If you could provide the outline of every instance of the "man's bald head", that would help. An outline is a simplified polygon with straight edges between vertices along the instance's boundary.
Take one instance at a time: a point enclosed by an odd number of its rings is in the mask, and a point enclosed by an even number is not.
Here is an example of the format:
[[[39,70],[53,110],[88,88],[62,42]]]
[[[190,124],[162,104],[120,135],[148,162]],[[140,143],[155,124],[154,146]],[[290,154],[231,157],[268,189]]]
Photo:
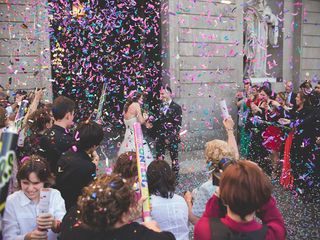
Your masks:
[[[285,85],[285,89],[286,93],[289,93],[293,91],[293,83],[291,81],[287,81]]]

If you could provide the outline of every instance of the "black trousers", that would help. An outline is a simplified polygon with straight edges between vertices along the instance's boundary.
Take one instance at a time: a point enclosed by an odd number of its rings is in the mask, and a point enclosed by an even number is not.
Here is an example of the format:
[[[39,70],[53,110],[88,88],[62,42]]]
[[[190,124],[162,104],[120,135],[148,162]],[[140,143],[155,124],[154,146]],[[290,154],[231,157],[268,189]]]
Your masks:
[[[172,170],[175,172],[176,176],[177,177],[178,177],[179,169],[180,169],[179,165],[178,156],[178,142],[171,142],[168,144],[166,144],[164,140],[160,139],[159,138],[156,142],[156,155],[157,159],[164,159],[166,149],[169,150],[170,157],[172,162]]]

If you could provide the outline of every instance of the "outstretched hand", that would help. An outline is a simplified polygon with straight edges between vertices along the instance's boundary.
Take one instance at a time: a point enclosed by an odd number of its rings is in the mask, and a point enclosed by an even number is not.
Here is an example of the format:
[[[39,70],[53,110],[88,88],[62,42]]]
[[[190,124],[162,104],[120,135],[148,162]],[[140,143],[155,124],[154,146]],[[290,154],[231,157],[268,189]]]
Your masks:
[[[228,130],[233,129],[234,125],[235,125],[233,119],[230,117],[227,118],[223,120],[223,124],[226,130]]]
[[[92,161],[97,167],[100,159],[100,158],[96,151],[94,151],[94,153],[93,151],[91,155],[92,159]]]
[[[147,121],[145,125],[147,129],[149,129],[153,127],[153,124]]]
[[[40,99],[41,99],[44,93],[42,89],[38,88],[40,89],[36,89],[34,95],[35,93],[35,98],[39,100]]]

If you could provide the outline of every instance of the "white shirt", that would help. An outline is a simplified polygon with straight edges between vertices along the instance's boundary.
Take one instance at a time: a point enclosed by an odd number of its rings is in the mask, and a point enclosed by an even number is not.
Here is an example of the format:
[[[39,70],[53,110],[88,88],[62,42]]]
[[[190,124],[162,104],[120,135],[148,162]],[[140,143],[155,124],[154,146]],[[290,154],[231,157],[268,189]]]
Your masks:
[[[8,196],[6,203],[5,210],[2,223],[3,231],[3,239],[8,240],[24,240],[26,234],[32,231],[37,228],[36,220],[37,214],[37,204],[33,202],[20,190]],[[55,189],[51,189],[50,198],[49,211],[54,217],[56,219],[61,221],[65,214],[66,213],[64,200],[61,196],[60,192]],[[48,240],[57,240],[58,234],[54,233],[50,230],[48,232]]]
[[[7,115],[9,115],[13,113],[13,109],[12,106],[9,106],[5,108],[6,110]]]
[[[203,214],[205,210],[206,204],[210,198],[211,198],[215,191],[216,191],[217,188],[218,187],[213,185],[212,179],[209,179],[208,181],[204,183],[197,189],[195,189],[192,191],[193,201],[192,213],[198,217],[201,217]]]
[[[162,107],[164,114],[165,116],[169,108],[172,101],[172,99],[169,99],[169,101],[163,103],[163,109]]]
[[[287,100],[286,98],[287,102],[286,100],[287,104],[290,104],[291,100],[292,92],[288,93],[287,94]]]
[[[152,218],[159,224],[161,231],[167,231],[172,232],[177,240],[189,240],[188,216],[188,209],[187,205],[185,201],[181,196],[174,194],[173,198],[169,199],[163,198],[159,196],[152,195],[151,198],[152,211],[151,214]]]

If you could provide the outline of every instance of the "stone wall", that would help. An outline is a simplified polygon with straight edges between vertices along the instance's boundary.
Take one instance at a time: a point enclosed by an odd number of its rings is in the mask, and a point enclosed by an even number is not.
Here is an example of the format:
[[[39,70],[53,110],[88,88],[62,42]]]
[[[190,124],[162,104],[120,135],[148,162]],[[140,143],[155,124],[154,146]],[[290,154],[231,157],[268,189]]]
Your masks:
[[[8,83],[9,79],[12,81],[10,88],[14,90],[17,89],[32,89],[36,87],[46,87],[45,100],[51,101],[52,95],[50,78],[51,74],[50,55],[48,30],[48,24],[46,7],[46,1],[41,1],[35,5],[35,1],[27,0],[18,0],[10,1],[0,0],[0,84],[4,86]]]
[[[301,63],[300,78],[302,81],[306,78],[310,79],[315,83],[316,81],[320,81],[320,1],[303,0],[301,19],[301,48],[297,50],[300,51]]]
[[[169,1],[169,6],[168,11],[163,15],[167,15],[169,24],[168,35],[163,34],[163,38],[168,37],[168,46],[163,46],[169,48],[169,57],[163,59],[165,63],[166,61],[171,75],[169,81],[171,87],[175,93],[176,100],[183,108],[183,125],[182,129],[188,131],[183,137],[183,147],[186,149],[201,149],[206,141],[216,138],[225,138],[222,122],[221,113],[219,105],[219,101],[223,98],[226,100],[231,114],[236,120],[236,108],[234,102],[234,97],[237,90],[237,85],[242,82],[243,61],[242,54],[242,44],[243,40],[242,23],[242,1],[236,0],[230,1],[230,4],[224,4],[220,1],[204,0],[196,1],[180,0],[178,1]]]

